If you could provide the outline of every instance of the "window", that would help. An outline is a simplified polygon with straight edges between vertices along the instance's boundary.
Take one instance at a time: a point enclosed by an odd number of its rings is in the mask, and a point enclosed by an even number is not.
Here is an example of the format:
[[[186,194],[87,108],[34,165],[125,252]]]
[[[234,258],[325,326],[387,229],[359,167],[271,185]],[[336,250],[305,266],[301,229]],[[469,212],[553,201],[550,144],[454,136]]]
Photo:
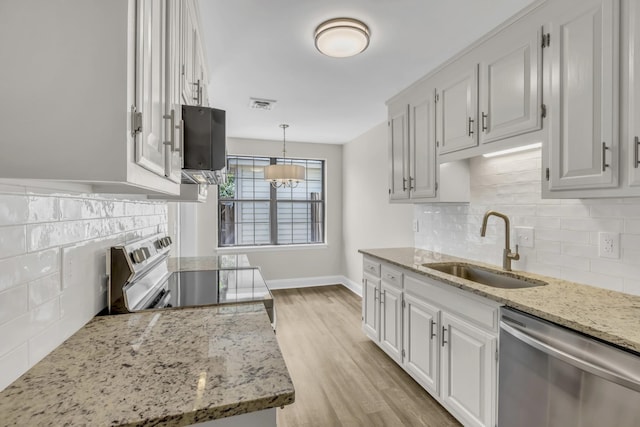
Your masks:
[[[324,161],[320,160],[286,159],[287,163],[291,162],[305,167],[306,179],[294,188],[273,188],[270,183],[264,180],[264,167],[270,164],[281,164],[284,159],[278,158],[243,156],[228,156],[227,161],[228,180],[226,184],[219,186],[219,207],[218,211],[219,237],[219,247],[306,244],[324,244]]]

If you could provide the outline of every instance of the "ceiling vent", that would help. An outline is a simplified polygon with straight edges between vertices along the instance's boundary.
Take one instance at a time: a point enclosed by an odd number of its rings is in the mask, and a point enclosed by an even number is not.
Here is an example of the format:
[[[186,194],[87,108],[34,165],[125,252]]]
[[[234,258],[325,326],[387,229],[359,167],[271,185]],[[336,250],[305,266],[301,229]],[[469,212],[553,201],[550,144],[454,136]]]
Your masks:
[[[275,106],[276,100],[263,99],[259,98],[250,98],[250,102],[249,104],[250,108],[254,109],[263,110],[273,110]]]

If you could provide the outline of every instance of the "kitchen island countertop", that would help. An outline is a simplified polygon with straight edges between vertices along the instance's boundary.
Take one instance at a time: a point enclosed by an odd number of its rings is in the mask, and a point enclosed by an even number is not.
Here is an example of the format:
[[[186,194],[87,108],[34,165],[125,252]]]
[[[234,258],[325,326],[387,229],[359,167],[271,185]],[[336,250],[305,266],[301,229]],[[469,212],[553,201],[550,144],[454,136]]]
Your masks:
[[[379,249],[363,249],[359,251],[365,255],[405,268],[422,275],[490,299],[541,318],[567,327],[635,352],[640,352],[640,297],[619,292],[576,283],[556,278],[520,271],[513,271],[529,279],[545,281],[549,285],[518,289],[505,289],[488,286],[457,277],[423,266],[428,263],[452,262],[482,266],[500,271],[500,267],[466,259],[414,248],[381,248]]]
[[[245,304],[202,308],[153,311],[95,318],[77,332],[7,388],[0,393],[1,425],[117,425],[140,426],[148,425],[181,426],[291,404],[294,400],[294,388],[263,304]]]

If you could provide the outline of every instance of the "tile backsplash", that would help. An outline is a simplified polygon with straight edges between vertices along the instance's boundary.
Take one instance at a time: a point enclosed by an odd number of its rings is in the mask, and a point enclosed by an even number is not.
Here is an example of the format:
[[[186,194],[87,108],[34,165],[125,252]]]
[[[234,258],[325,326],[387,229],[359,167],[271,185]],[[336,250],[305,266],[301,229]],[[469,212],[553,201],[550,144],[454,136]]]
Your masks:
[[[0,391],[80,328],[106,305],[106,251],[108,247],[155,233],[167,231],[167,205],[163,202],[153,202],[131,196],[105,196],[56,191],[13,185],[0,185],[0,367]]]
[[[486,237],[479,236],[484,213],[491,209],[507,214],[511,221],[511,248],[515,248],[516,238],[514,227],[532,227],[534,232],[534,248],[520,247],[521,260],[513,262],[513,269],[528,271],[632,294],[640,295],[640,198],[555,200],[541,199],[541,154],[539,149],[500,157],[488,158],[478,157],[470,160],[471,185],[470,204],[427,204],[415,205],[414,219],[418,220],[418,230],[415,234],[415,246],[501,266],[504,243],[504,221],[494,217],[490,217]],[[598,257],[598,240],[599,232],[619,233],[621,246],[619,258],[613,259]]]

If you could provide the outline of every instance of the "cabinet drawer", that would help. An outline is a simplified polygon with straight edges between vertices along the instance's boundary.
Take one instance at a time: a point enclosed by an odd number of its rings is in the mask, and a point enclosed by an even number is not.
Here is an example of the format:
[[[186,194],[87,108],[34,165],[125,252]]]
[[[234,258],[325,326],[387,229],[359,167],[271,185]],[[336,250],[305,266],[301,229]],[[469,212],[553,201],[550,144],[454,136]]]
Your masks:
[[[380,277],[381,267],[380,263],[374,261],[370,259],[365,258],[364,261],[364,271],[376,277]]]
[[[406,293],[435,304],[441,307],[445,310],[456,314],[469,321],[483,328],[494,332],[498,332],[498,308],[500,304],[479,296],[474,295],[466,291],[458,289],[445,283],[440,283],[433,279],[426,277],[421,277],[405,276],[404,287]]]
[[[382,280],[386,283],[394,286],[400,289],[402,288],[402,272],[384,265],[381,268],[381,276]]]

